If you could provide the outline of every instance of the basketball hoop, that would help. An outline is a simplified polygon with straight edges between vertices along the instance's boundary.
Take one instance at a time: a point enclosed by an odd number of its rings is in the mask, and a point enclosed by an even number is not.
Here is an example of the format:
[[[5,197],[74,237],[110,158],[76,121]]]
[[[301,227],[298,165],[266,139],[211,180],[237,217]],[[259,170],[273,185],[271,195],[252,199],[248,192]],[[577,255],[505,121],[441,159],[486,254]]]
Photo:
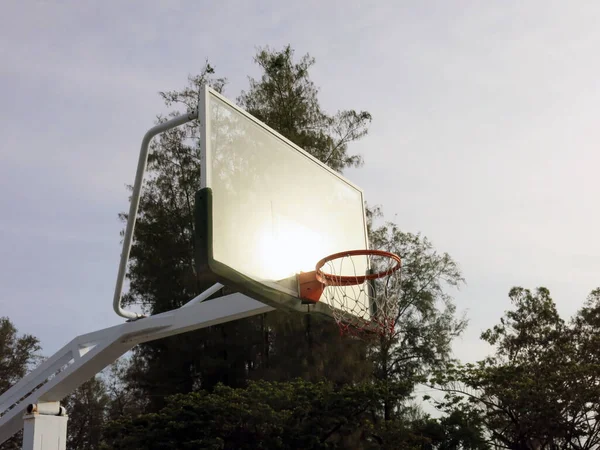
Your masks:
[[[393,333],[399,307],[401,260],[399,256],[389,252],[378,250],[351,250],[330,255],[322,259],[317,263],[314,271],[299,278],[302,298],[315,302],[322,297],[332,309],[332,314],[342,333],[364,337],[371,334],[388,335]]]

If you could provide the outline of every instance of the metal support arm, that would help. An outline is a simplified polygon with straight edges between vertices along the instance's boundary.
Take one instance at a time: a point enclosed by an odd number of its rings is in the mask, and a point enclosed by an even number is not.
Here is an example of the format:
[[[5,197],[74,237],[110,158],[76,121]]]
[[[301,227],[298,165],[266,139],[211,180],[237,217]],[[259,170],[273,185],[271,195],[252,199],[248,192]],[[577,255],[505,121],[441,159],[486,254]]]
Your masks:
[[[0,396],[0,445],[23,427],[23,416],[30,405],[42,405],[43,413],[48,408],[58,407],[58,403],[83,383],[91,378],[139,343],[150,341],[226,322],[269,312],[273,308],[236,292],[213,301],[201,302],[202,294],[185,307],[149,317],[143,320],[129,322],[80,336],[75,338],[24,378]],[[213,286],[208,292],[214,293],[217,287]],[[35,408],[31,406],[29,412],[34,414]]]
[[[130,206],[123,244],[113,300],[113,307],[116,313],[120,316],[129,319],[137,319],[143,316],[139,314],[131,311],[124,310],[121,305],[122,289],[126,273],[127,265],[132,244],[134,229],[138,210],[143,179],[146,168],[149,150],[149,144],[153,137],[163,132],[197,119],[198,115],[195,110],[189,113],[177,116],[148,130],[144,136],[142,141],[136,174],[132,193]]]

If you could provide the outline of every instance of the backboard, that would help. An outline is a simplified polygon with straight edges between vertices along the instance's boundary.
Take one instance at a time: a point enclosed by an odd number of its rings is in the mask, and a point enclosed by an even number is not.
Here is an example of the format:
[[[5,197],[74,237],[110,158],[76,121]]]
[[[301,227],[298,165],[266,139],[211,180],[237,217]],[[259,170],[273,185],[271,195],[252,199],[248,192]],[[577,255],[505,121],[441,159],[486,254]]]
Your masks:
[[[330,300],[324,294],[319,302],[308,305],[300,299],[296,273],[314,271],[316,262],[327,255],[347,250],[368,249],[368,242],[363,193],[360,189],[302,149],[213,90],[207,87],[201,89],[198,116],[201,126],[202,174],[201,189],[196,195],[195,218],[197,274],[201,280],[218,281],[271,306],[304,311],[311,310],[331,315]],[[369,264],[366,259],[356,261],[352,271],[366,272]],[[355,301],[368,302],[366,296]]]

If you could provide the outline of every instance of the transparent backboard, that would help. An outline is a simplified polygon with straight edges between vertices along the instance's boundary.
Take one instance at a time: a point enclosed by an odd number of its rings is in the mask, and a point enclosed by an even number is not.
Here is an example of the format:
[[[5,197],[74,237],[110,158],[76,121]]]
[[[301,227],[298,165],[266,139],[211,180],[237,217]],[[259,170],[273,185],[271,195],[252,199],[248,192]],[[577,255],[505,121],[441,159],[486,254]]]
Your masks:
[[[210,272],[220,281],[273,306],[306,309],[298,295],[297,273],[313,271],[318,260],[330,254],[346,250],[366,249],[368,245],[363,194],[361,190],[306,152],[211,89],[207,87],[201,91],[199,118],[201,122],[202,176],[202,189],[196,197],[197,259],[199,272]],[[331,301],[324,295],[315,309],[328,313],[324,306]],[[349,269],[363,273],[368,269],[366,260]]]

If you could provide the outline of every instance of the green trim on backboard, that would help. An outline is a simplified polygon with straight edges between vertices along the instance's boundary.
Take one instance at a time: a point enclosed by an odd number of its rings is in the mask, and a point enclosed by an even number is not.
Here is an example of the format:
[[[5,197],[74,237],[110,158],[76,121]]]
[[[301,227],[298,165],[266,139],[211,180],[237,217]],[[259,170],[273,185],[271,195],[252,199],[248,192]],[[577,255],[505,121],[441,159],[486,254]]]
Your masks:
[[[195,228],[195,258],[197,277],[200,284],[217,282],[275,308],[304,312],[317,312],[331,317],[331,309],[328,305],[320,303],[312,304],[306,304],[300,298],[266,285],[245,275],[214,259],[213,250],[213,196],[211,187],[198,190],[195,196],[195,208],[194,212]]]

